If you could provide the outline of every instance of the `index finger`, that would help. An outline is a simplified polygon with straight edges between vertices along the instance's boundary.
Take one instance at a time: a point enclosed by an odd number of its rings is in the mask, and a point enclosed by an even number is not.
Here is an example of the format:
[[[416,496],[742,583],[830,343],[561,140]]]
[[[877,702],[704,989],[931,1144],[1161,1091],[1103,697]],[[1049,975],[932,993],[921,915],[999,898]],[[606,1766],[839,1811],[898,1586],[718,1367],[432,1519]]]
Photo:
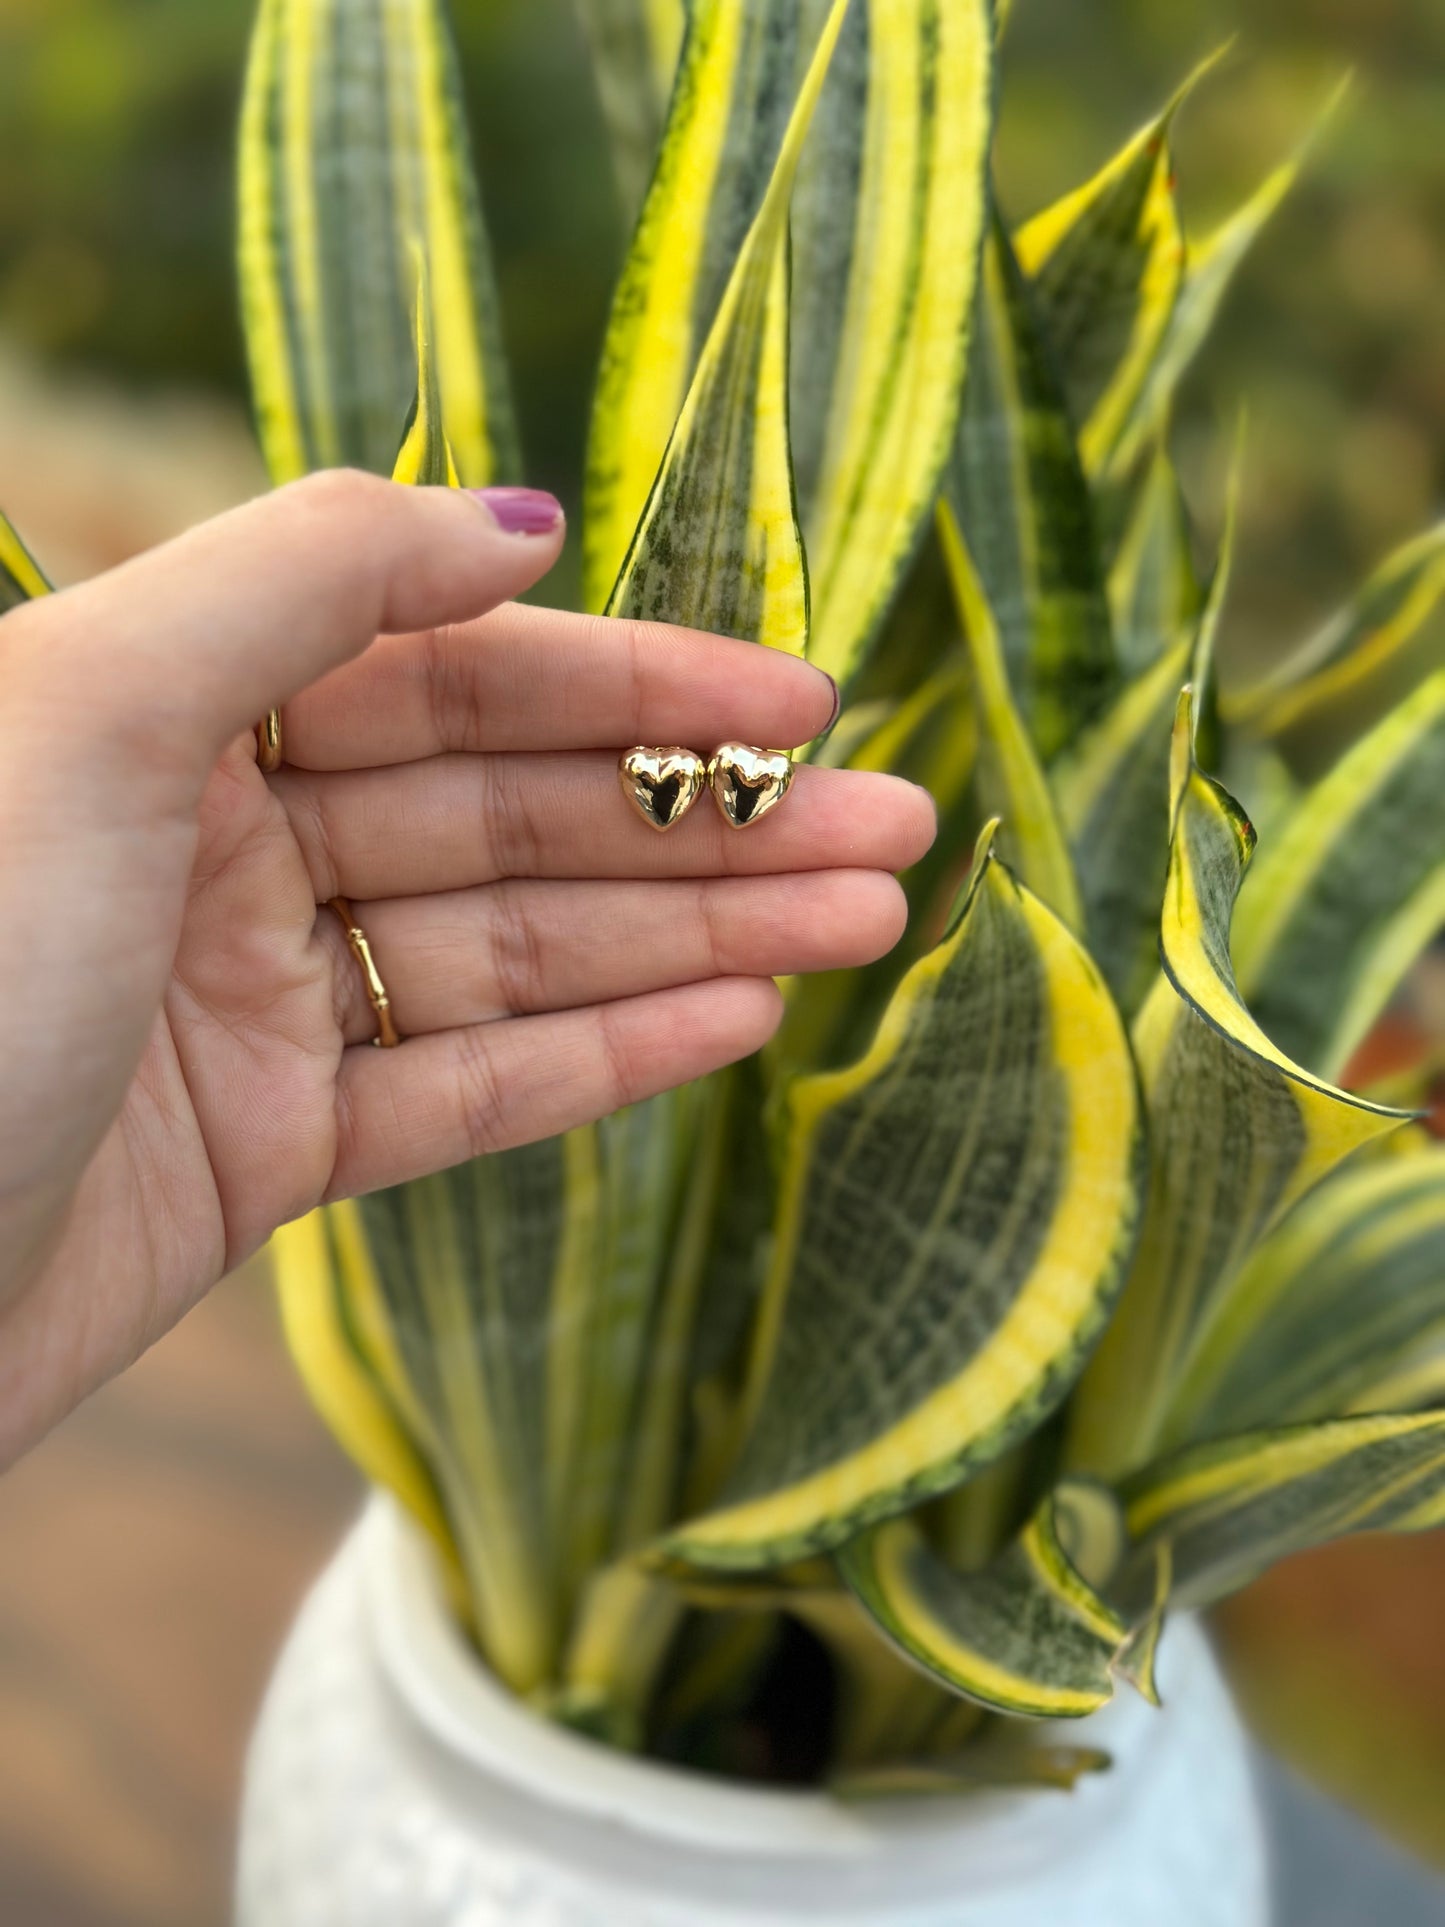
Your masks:
[[[726,739],[786,750],[807,743],[828,727],[836,714],[837,692],[829,676],[796,658],[749,643],[656,624],[564,613],[512,602],[472,622],[409,636],[388,637],[303,692],[284,711],[286,762],[318,771],[367,768],[429,758],[441,753],[622,748],[639,743],[682,744],[706,751]]]

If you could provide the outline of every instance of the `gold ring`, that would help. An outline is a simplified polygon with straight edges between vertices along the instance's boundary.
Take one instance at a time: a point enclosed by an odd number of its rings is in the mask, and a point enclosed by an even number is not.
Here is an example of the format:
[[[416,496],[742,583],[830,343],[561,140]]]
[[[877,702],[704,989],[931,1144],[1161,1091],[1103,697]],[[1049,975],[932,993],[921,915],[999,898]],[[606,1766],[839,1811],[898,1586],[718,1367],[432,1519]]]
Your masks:
[[[403,1041],[392,1017],[389,997],[375,962],[367,936],[356,920],[351,906],[345,898],[338,896],[328,901],[327,906],[341,922],[348,946],[363,972],[368,1000],[378,1020],[379,1034],[372,1042],[377,1048],[394,1049]]]
[[[255,726],[259,768],[263,774],[272,774],[281,768],[283,760],[282,731],[281,715],[279,709],[271,709]]]

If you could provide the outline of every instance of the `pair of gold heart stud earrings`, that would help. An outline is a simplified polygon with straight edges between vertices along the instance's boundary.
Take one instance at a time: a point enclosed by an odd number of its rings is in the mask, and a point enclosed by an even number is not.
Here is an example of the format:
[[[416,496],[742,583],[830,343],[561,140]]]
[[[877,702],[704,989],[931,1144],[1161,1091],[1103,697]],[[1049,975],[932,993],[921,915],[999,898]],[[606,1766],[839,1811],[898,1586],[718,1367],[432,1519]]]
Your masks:
[[[626,751],[619,760],[619,780],[627,800],[653,829],[664,832],[674,827],[691,808],[707,785],[727,825],[742,830],[758,822],[781,802],[793,780],[793,764],[790,755],[736,743],[725,743],[707,760],[680,745],[660,748],[641,746]]]

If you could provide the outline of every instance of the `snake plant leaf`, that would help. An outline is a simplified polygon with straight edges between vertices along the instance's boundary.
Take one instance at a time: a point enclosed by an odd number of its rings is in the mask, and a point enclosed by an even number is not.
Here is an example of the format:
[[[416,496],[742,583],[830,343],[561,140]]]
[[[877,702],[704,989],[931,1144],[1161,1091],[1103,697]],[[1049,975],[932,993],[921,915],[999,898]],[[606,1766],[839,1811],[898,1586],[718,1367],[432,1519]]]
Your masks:
[[[1373,573],[1356,598],[1274,671],[1247,689],[1228,694],[1221,705],[1227,722],[1261,735],[1275,737],[1364,704],[1367,712],[1376,687],[1391,687],[1445,596],[1445,525],[1444,521],[1397,550]]]
[[[1173,1570],[1171,1604],[1180,1609],[1202,1609],[1292,1553],[1355,1533],[1370,1531],[1417,1532],[1445,1524],[1445,1412],[1362,1417],[1254,1432],[1196,1446],[1140,1471],[1123,1486],[1122,1495],[1135,1553],[1116,1590],[1122,1599],[1153,1586],[1153,1548],[1169,1544]]]
[[[946,1757],[926,1757],[837,1775],[828,1785],[833,1797],[845,1801],[928,1796],[953,1797],[973,1792],[1036,1789],[1072,1791],[1084,1777],[1111,1769],[1112,1756],[1102,1749],[1049,1743],[1021,1744],[1012,1733],[971,1742],[966,1749]]]
[[[1338,1078],[1411,966],[1445,923],[1445,672],[1442,668],[1362,738],[1329,774],[1303,795],[1242,894],[1235,926],[1235,956],[1240,992],[1281,1048],[1330,1078]]]
[[[518,1693],[536,1692],[552,1675],[561,1634],[550,1570],[545,1347],[540,1321],[545,1319],[554,1276],[566,1262],[559,1202],[564,1190],[563,1146],[554,1143],[490,1158],[362,1200],[359,1207],[368,1249],[419,1423],[417,1443],[442,1495],[473,1600],[482,1650],[501,1678]]]
[[[0,616],[26,601],[37,599],[51,592],[51,586],[8,519],[0,513]]]
[[[1086,471],[1092,476],[1102,474],[1126,429],[1169,334],[1184,280],[1185,242],[1175,191],[1171,140],[1174,117],[1193,88],[1220,56],[1216,54],[1193,73],[1161,114],[1145,126],[1093,179],[1029,221],[1015,236],[1019,262],[1031,282],[1044,331],[1058,356]]]
[[[1416,1345],[1398,1357],[1392,1369],[1381,1376],[1351,1402],[1347,1415],[1386,1411],[1401,1412],[1445,1406],[1445,1329],[1433,1325],[1422,1334]]]
[[[1304,1200],[1234,1278],[1198,1339],[1172,1399],[1165,1441],[1170,1446],[1267,1425],[1386,1408],[1401,1379],[1401,1366],[1436,1354],[1445,1338],[1445,1150],[1435,1147],[1345,1171]]]
[[[964,627],[972,668],[979,733],[979,792],[982,809],[1003,819],[1006,850],[1021,879],[1074,931],[1083,930],[1084,914],[1073,864],[1048,781],[1010,687],[1007,664],[995,616],[950,504],[945,501],[938,508],[939,532]]]
[[[873,712],[839,765],[850,769],[898,774],[928,790],[938,811],[939,833],[930,851],[901,878],[910,911],[906,936],[889,956],[864,968],[813,976],[790,990],[786,1015],[775,1044],[776,1060],[798,1071],[815,1071],[855,1061],[866,1049],[888,1001],[907,968],[929,949],[953,902],[976,835],[978,816],[973,793],[979,746],[978,722],[970,694],[970,674],[965,663],[948,661],[902,702],[864,706]]]
[[[267,465],[278,484],[318,468],[351,465],[390,475],[414,386],[414,244],[419,243],[430,267],[438,372],[459,474],[472,487],[517,473],[518,459],[487,244],[465,131],[455,57],[443,0],[261,0],[252,42],[242,114],[239,189],[241,290],[257,418]]]
[[[549,1503],[572,1583],[649,1535],[672,1500],[680,1470],[679,1433],[696,1286],[683,1251],[673,1263],[672,1238],[678,1227],[701,1090],[693,1086],[614,1115],[587,1137],[569,1137],[568,1250],[548,1316]],[[578,1185],[596,1189],[596,1219],[592,1237],[582,1245],[586,1198],[579,1210]],[[629,1506],[642,1508],[641,1520],[629,1527]],[[670,1304],[669,1293],[681,1294],[681,1306]]]
[[[984,833],[957,917],[945,940],[902,981],[865,1059],[845,1071],[796,1082],[782,1139],[781,1199],[773,1262],[758,1320],[740,1461],[715,1510],[670,1532],[659,1556],[689,1568],[752,1570],[831,1548],[918,1499],[949,1488],[997,1459],[1059,1404],[1096,1339],[1132,1249],[1139,1188],[1140,1121],[1135,1075],[1122,1022],[1094,967],[1064,926],[991,855],[992,826]]]
[[[834,0],[794,107],[767,190],[730,276],[657,477],[608,604],[608,614],[678,622],[800,654],[808,648],[808,578],[797,521],[788,435],[788,206],[797,166],[849,0]]]
[[[688,1143],[688,1092],[658,1100],[665,1116],[641,1106],[591,1129],[498,1155],[362,1200],[357,1208],[377,1294],[405,1386],[404,1423],[441,1494],[476,1611],[478,1642],[497,1673],[518,1692],[543,1693],[557,1681],[584,1583],[619,1552],[634,1469],[633,1427],[666,1278],[665,1257]],[[647,1434],[677,1473],[680,1447]]]
[[[771,383],[784,385],[773,401],[777,420],[755,420],[756,408],[736,410],[742,463],[758,430],[774,441],[786,432],[786,268],[781,261],[789,191],[822,73],[806,100],[794,98],[802,30],[797,0],[692,0],[658,161],[612,306],[590,427],[584,506],[583,594],[588,608],[604,609],[615,588],[690,395],[707,345],[714,349],[707,390],[716,394],[720,355],[758,355],[760,319],[769,354],[784,366],[767,370]],[[761,372],[743,359],[737,373],[751,383]],[[842,16],[836,7],[827,24],[835,35]],[[786,158],[782,148],[791,123],[795,136]],[[725,299],[734,312],[718,332]],[[754,230],[767,200],[763,232]]]
[[[590,44],[600,102],[610,138],[619,191],[629,216],[641,204],[659,148],[686,19],[686,0],[577,0],[578,11]]]
[[[1128,1627],[1088,1586],[1062,1549],[1051,1500],[1046,1500],[1019,1537],[983,1570],[958,1572],[940,1557],[912,1516],[889,1520],[859,1536],[836,1554],[840,1571],[884,1637],[928,1673],[971,1700],[1015,1717],[1075,1719],[1099,1709],[1113,1694],[1112,1662],[1128,1637]]]
[[[1137,1464],[1159,1437],[1182,1363],[1222,1291],[1262,1237],[1349,1154],[1396,1128],[1403,1117],[1333,1088],[1287,1057],[1266,1035],[1240,999],[1231,967],[1229,940],[1234,904],[1254,850],[1254,832],[1236,801],[1199,769],[1194,757],[1192,693],[1184,691],[1171,748],[1173,828],[1160,938],[1163,973],[1133,1027],[1154,1145],[1151,1192],[1137,1259],[1122,1302],[1075,1403],[1074,1463],[1103,1478]]]
[[[1232,577],[1236,500],[1234,492],[1216,569],[1193,631],[1169,644],[1152,665],[1137,674],[1053,773],[1062,820],[1068,823],[1091,951],[1126,1013],[1136,1012],[1157,979],[1157,928],[1168,862],[1171,719],[1184,681],[1201,690],[1208,686],[1218,632]]]
[[[460,487],[460,479],[448,436],[434,349],[434,328],[425,258],[418,249],[415,324],[416,387],[414,399],[392,473],[392,479],[401,484]]]
[[[400,1410],[398,1369],[380,1318],[374,1281],[357,1236],[356,1205],[348,1203],[312,1213],[276,1231],[268,1247],[288,1350],[318,1411],[340,1443],[369,1479],[392,1492],[427,1532],[451,1573],[460,1577],[451,1531],[436,1485],[414,1442],[413,1430]],[[378,1369],[378,1352],[386,1357],[390,1369]]]
[[[1012,687],[1043,761],[1050,764],[1103,708],[1119,680],[1090,498],[1061,387],[1033,314],[1031,298],[1003,224],[995,212],[985,251],[962,409],[945,479],[945,500],[964,536],[1000,634]]]
[[[1194,564],[1190,517],[1178,476],[1161,437],[1134,495],[1108,579],[1108,594],[1120,667],[1130,681],[1144,674],[1181,641],[1195,634],[1207,595]]]
[[[1154,1583],[1152,1601],[1141,1617],[1137,1619],[1115,1659],[1113,1669],[1116,1676],[1133,1686],[1152,1707],[1161,1708],[1163,1703],[1157,1676],[1159,1648],[1166,1620],[1173,1578],[1173,1549],[1166,1539],[1154,1545]]]
[[[967,1702],[917,1667],[908,1656],[879,1634],[875,1622],[844,1582],[834,1562],[826,1560],[833,1588],[802,1595],[789,1606],[790,1614],[810,1631],[826,1648],[836,1681],[832,1757],[837,1769],[860,1769],[941,1746],[951,1750],[958,1714],[963,1716],[964,1730],[956,1742],[960,1745],[983,1720],[983,1710]]]
[[[993,125],[993,29],[988,0],[853,0],[799,176],[793,216],[793,444],[813,595],[812,660],[846,686],[859,668],[924,532],[957,420],[987,207],[986,171]]]
[[[1296,152],[1266,177],[1246,202],[1202,241],[1188,245],[1184,278],[1171,320],[1127,424],[1107,464],[1111,479],[1127,477],[1150,443],[1163,434],[1177,392],[1212,331],[1238,273],[1269,224],[1291,194],[1316,143],[1350,87],[1347,77],[1328,98]]]

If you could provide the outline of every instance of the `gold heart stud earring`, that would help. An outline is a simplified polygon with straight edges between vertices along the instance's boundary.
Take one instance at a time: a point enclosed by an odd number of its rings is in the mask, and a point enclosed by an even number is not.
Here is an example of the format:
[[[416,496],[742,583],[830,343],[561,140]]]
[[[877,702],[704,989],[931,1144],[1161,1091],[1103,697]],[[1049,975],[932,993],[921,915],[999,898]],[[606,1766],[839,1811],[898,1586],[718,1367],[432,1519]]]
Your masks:
[[[759,821],[780,803],[791,787],[794,771],[791,756],[784,752],[768,751],[744,744],[724,743],[714,753],[706,771],[715,801],[726,822],[734,829],[744,829]]]
[[[675,826],[698,799],[708,776],[703,759],[692,751],[678,746],[658,748],[639,746],[624,752],[619,761],[619,779],[626,799],[653,829],[664,832]]]

